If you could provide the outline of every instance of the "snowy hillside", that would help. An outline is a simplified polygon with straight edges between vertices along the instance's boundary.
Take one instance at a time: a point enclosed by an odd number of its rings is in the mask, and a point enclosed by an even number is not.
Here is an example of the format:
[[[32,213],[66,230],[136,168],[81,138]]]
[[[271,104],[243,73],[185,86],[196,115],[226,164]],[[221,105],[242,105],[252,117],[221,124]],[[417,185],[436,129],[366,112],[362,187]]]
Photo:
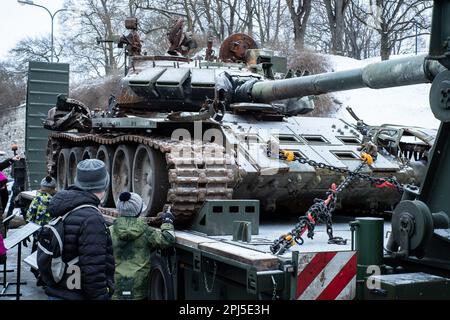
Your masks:
[[[13,154],[11,150],[11,143],[14,142],[18,144],[19,150],[19,154],[23,154],[25,147],[25,103],[17,107],[8,108],[0,111],[0,136],[2,137],[0,140],[0,151],[6,152],[4,156],[0,156],[0,161],[12,156]]]
[[[345,108],[349,105],[360,118],[370,125],[391,124],[396,124],[412,126],[419,126],[427,128],[438,128],[440,122],[435,119],[429,106],[429,93],[431,84],[422,84],[418,85],[377,90],[369,89],[358,89],[335,93],[334,95],[343,105],[335,116],[354,122],[353,118],[349,114]],[[326,55],[329,61],[332,66],[334,71],[339,71],[362,67],[370,63],[380,61],[380,59],[376,58],[359,61],[354,59],[338,56]],[[392,59],[398,58],[395,55]]]

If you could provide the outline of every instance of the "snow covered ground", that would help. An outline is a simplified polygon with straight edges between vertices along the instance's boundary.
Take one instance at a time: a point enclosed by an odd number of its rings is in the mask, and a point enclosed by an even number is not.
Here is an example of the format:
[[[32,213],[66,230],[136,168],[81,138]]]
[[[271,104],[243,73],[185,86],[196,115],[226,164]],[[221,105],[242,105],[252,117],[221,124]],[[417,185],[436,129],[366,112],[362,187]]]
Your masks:
[[[422,84],[410,86],[376,90],[370,89],[358,89],[334,93],[335,98],[342,102],[342,106],[334,116],[340,117],[352,122],[354,121],[345,108],[349,105],[360,118],[370,125],[393,124],[412,126],[417,126],[434,129],[438,128],[439,122],[432,114],[429,104],[429,92],[432,84]],[[340,71],[363,67],[367,64],[380,61],[380,58],[373,58],[365,60],[357,60],[350,58],[338,56],[326,55],[334,71]],[[392,59],[405,56],[393,56]]]

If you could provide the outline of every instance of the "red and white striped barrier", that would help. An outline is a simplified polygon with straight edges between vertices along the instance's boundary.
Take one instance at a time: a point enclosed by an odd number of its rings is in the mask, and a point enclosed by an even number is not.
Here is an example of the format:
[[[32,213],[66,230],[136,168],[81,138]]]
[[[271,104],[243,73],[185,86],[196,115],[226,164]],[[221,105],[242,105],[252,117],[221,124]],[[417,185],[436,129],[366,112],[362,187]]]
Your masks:
[[[354,299],[356,291],[356,283],[357,261],[356,251],[340,251],[336,252],[299,253],[298,269],[297,280],[296,299],[303,300],[349,300]]]

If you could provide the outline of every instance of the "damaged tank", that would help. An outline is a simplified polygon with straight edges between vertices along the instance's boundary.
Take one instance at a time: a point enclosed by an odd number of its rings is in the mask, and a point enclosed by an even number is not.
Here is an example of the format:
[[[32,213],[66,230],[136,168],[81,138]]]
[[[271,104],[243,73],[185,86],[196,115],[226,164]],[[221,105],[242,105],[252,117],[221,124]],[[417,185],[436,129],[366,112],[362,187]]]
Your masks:
[[[360,164],[360,150],[375,149],[376,162],[361,171],[373,177],[390,177],[402,184],[420,184],[428,152],[434,141],[435,131],[397,126],[372,127],[359,120],[356,125],[337,118],[317,118],[300,116],[314,109],[313,95],[365,87],[374,89],[430,82],[440,69],[440,65],[422,56],[372,64],[362,69],[295,77],[286,68],[286,58],[278,56],[272,51],[259,48],[256,42],[246,34],[233,34],[222,43],[218,55],[213,49],[213,37],[208,33],[207,47],[201,57],[190,58],[189,53],[197,46],[192,34],[183,31],[183,21],[179,20],[168,33],[170,47],[164,56],[142,54],[136,18],[127,18],[125,25],[131,33],[120,38],[119,46],[125,47],[128,63],[126,75],[121,79],[121,93],[111,97],[108,106],[87,106],[74,99],[59,97],[55,108],[50,111],[44,127],[53,131],[49,137],[47,163],[49,173],[55,176],[60,189],[73,183],[77,162],[89,158],[97,158],[105,162],[112,178],[102,206],[112,209],[121,191],[134,191],[144,198],[147,216],[156,217],[166,203],[170,205],[178,221],[188,221],[207,199],[260,199],[262,212],[291,212],[297,215],[310,206],[315,197],[322,197],[332,184],[341,182],[349,171],[355,170]],[[370,181],[359,180],[342,193],[338,200],[338,209],[379,212],[390,209],[401,199],[398,190],[370,188]],[[278,150],[292,151],[296,156],[315,161],[316,167],[307,163],[287,162],[278,158]]]

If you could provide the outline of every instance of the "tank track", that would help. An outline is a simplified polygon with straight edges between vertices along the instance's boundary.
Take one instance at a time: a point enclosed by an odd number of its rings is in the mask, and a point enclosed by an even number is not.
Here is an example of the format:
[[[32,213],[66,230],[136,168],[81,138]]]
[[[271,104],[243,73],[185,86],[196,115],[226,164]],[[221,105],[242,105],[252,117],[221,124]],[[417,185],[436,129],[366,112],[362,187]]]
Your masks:
[[[47,165],[49,173],[55,173],[58,155],[61,149],[70,145],[79,144],[117,145],[127,143],[144,144],[165,154],[168,170],[170,186],[167,197],[167,203],[171,205],[172,211],[178,222],[184,223],[189,221],[206,200],[219,199],[232,199],[233,189],[238,180],[237,167],[230,155],[225,153],[225,147],[212,143],[173,141],[166,137],[150,137],[138,135],[89,134],[71,133],[52,133],[49,137],[47,156]],[[105,208],[104,213],[111,216],[117,216],[117,211]],[[148,222],[158,224],[158,218],[149,218]]]

